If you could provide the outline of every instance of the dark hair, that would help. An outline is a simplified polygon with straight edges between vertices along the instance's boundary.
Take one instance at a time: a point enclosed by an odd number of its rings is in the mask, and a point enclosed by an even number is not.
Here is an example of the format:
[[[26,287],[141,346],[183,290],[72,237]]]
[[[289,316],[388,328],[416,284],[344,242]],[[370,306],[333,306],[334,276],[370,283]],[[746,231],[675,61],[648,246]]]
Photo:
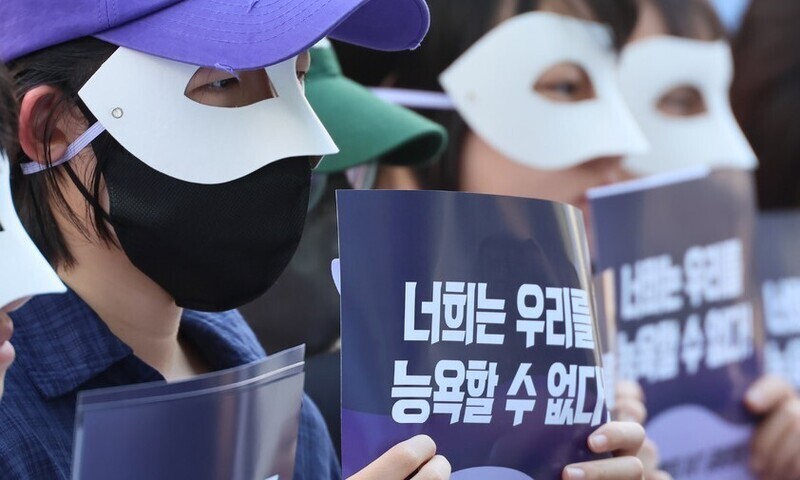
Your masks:
[[[659,10],[663,18],[668,34],[681,37],[690,38],[709,37],[714,40],[726,37],[725,30],[712,6],[705,0],[651,0]]]
[[[429,34],[421,47],[415,51],[392,54],[377,54],[340,44],[336,46],[345,74],[359,82],[368,85],[377,85],[387,80],[393,87],[433,91],[439,91],[438,75],[448,67],[472,45],[503,20],[500,16],[503,9],[508,8],[509,14],[518,14],[538,9],[540,0],[437,0],[430,2],[431,26]],[[416,172],[422,187],[426,189],[459,190],[461,151],[468,128],[459,114],[451,111],[422,112],[448,130],[451,146],[445,152],[439,162]],[[637,16],[636,0],[589,0],[585,3],[591,8],[597,20],[611,26],[617,48],[624,44],[634,27]]]
[[[15,154],[16,134],[17,110],[11,81],[7,71],[4,66],[0,63],[0,153],[6,153],[10,156]]]
[[[766,209],[800,207],[800,138],[796,132],[800,130],[800,52],[800,30],[796,27],[800,18],[800,2],[794,0],[753,1],[734,44],[735,73],[732,91],[732,105],[737,118],[760,161],[760,165],[756,175],[760,207]]]
[[[73,113],[76,107],[81,111],[90,125],[96,120],[79,98],[78,93],[80,89],[118,47],[92,38],[86,37],[39,51],[12,62],[9,66],[16,83],[16,90],[20,99],[32,89],[41,86],[52,86],[58,90],[59,96],[55,99],[49,118],[44,119],[42,136],[45,147],[43,153],[48,167],[56,159],[52,159],[49,147],[56,121]],[[22,175],[20,164],[33,161],[20,150],[12,159],[12,192],[20,219],[33,241],[52,265],[73,265],[74,258],[69,250],[56,220],[55,211],[62,213],[87,239],[91,238],[91,227],[84,224],[66,202],[59,184],[69,172],[69,165],[28,176]],[[98,152],[108,148],[110,136],[105,133],[92,144],[98,160],[87,188],[96,199],[100,191],[102,160]],[[87,203],[87,211],[92,211],[96,236],[105,243],[112,244],[115,238],[104,221],[104,214],[97,202]]]

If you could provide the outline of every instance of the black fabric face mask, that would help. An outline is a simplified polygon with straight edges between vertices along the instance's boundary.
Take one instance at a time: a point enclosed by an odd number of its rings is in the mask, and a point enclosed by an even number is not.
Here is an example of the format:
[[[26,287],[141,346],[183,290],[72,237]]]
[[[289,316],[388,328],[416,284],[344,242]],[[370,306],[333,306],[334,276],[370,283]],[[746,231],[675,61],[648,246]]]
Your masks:
[[[217,185],[204,185],[186,182],[161,174],[127,153],[108,155],[100,167],[104,176],[110,199],[109,221],[114,228],[122,248],[134,265],[168,292],[182,308],[213,312],[234,309],[260,296],[277,280],[294,254],[301,237],[307,210],[311,173],[309,158],[303,157],[280,160],[237,180]]]

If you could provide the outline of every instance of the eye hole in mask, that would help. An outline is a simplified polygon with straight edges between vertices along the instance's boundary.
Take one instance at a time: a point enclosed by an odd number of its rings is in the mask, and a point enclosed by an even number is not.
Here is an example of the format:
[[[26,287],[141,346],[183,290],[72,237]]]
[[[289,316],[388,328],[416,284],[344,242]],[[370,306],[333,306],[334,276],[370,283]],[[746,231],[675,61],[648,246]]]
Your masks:
[[[278,91],[266,70],[262,69],[250,71],[237,72],[221,65],[216,68],[199,68],[189,81],[184,93],[186,97],[202,105],[223,108],[239,108],[279,97]],[[298,56],[296,66],[296,74],[301,87],[304,87],[305,77],[310,66],[310,57],[307,52]]]
[[[533,88],[535,92],[554,102],[569,103],[574,103],[593,99],[597,97],[593,83],[588,73],[581,65],[570,62],[562,62],[551,67],[541,74],[535,83]]]
[[[670,117],[692,117],[701,115],[707,113],[708,110],[705,99],[701,91],[697,87],[690,85],[680,85],[671,89],[662,95],[657,101],[656,108],[663,114]]]
[[[265,70],[244,72],[236,76],[226,71],[208,68],[201,68],[193,76],[186,88],[185,95],[190,99],[200,104],[214,107],[227,108],[238,108],[278,97],[278,93]]]

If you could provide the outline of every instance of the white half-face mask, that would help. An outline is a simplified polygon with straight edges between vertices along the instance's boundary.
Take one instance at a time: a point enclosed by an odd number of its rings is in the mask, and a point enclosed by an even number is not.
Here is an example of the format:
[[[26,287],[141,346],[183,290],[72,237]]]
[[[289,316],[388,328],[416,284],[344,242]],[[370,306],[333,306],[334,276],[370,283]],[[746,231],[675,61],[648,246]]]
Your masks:
[[[6,157],[0,153],[0,308],[25,298],[39,294],[60,293],[66,290],[63,284],[28,236],[18,218],[12,202],[10,187],[10,166]]]
[[[560,169],[570,167],[596,158],[641,153],[647,148],[647,143],[625,104],[618,87],[616,76],[616,56],[609,31],[601,25],[546,12],[531,12],[510,18],[483,37],[441,75],[440,82],[469,126],[495,149],[519,163],[542,169]],[[583,69],[592,83],[595,98],[569,103],[552,100],[537,92],[534,87],[540,77],[552,67],[562,63],[572,63]]]
[[[221,184],[241,178],[269,164],[282,159],[305,156],[313,157],[336,153],[338,149],[308,103],[296,73],[296,57],[265,69],[276,93],[275,97],[237,108],[214,107],[196,102],[184,94],[198,67],[164,59],[120,47],[101,67],[78,93],[99,122],[72,145],[69,152],[55,164],[63,163],[85,147],[104,130],[108,131],[124,148],[150,167],[173,178],[199,184]],[[29,164],[24,167],[27,174],[42,170],[37,164]]]
[[[697,166],[747,168],[753,168],[757,165],[756,157],[732,114],[729,98],[729,90],[732,79],[732,57],[729,45],[724,41],[709,42],[668,36],[662,36],[635,42],[624,49],[619,67],[621,87],[628,103],[651,145],[650,153],[642,155],[633,155],[626,159],[626,167],[639,174],[651,174]],[[706,112],[693,116],[673,116],[658,109],[660,98],[677,87],[688,87],[696,89],[704,100]]]

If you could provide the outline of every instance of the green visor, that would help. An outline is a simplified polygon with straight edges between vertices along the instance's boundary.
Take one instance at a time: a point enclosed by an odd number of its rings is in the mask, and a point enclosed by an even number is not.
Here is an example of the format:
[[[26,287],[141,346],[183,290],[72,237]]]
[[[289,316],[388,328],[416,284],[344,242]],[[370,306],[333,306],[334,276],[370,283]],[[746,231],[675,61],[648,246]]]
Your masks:
[[[343,76],[336,54],[330,46],[317,46],[311,49],[311,67],[306,77],[306,94],[310,103],[340,150],[338,154],[326,156],[315,169],[316,173],[335,173],[372,161],[378,161],[384,164],[414,166],[436,161],[447,145],[447,134],[443,127],[405,108],[382,101],[364,87]]]

